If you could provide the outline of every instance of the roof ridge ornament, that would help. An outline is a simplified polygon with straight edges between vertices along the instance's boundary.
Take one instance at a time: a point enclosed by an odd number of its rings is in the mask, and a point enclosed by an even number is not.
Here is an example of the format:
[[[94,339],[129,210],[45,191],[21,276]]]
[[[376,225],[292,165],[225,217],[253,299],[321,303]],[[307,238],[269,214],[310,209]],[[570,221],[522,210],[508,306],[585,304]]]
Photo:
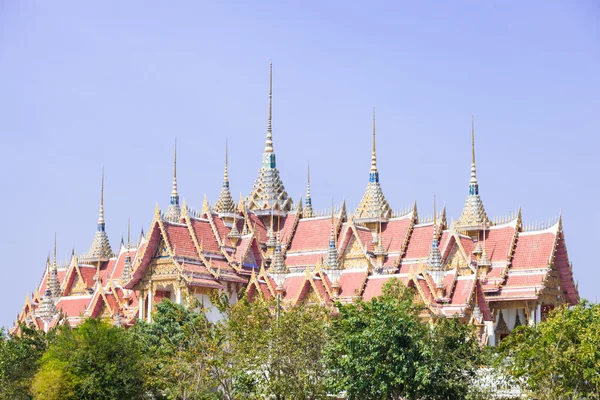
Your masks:
[[[175,138],[174,154],[173,179],[172,192],[170,198],[170,202],[167,211],[165,215],[165,219],[172,222],[179,222],[181,215],[181,209],[179,200],[180,200],[178,192],[177,183],[177,157],[176,140]]]
[[[472,141],[471,146],[472,159],[471,168],[471,173],[469,185],[469,192],[462,211],[461,215],[456,223],[458,228],[462,230],[477,229],[483,226],[488,226],[490,222],[479,194],[479,187],[476,175],[475,148],[474,116],[472,119],[472,128],[471,137]]]
[[[373,108],[372,137],[372,145],[371,164],[369,176],[369,183],[361,201],[355,212],[355,218],[358,222],[381,221],[385,221],[391,217],[391,209],[383,193],[380,183],[377,165],[376,144],[376,121],[375,108]]]
[[[50,275],[48,278],[48,286],[51,294],[54,299],[58,299],[61,295],[60,284],[58,279],[57,268],[57,235],[55,231],[54,240],[54,245],[53,260],[52,267],[50,271]]]

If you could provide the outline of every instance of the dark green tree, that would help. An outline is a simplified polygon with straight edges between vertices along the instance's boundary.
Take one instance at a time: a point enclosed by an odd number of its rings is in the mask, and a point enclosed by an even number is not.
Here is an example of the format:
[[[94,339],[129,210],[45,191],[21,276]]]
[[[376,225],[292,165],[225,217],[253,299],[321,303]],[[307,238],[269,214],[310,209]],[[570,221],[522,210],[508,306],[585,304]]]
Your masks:
[[[300,305],[286,309],[277,316],[276,303],[259,300],[251,302],[242,300],[230,310],[226,329],[230,352],[231,371],[234,376],[236,398],[314,399],[327,398],[327,390],[325,380],[327,373],[323,352],[328,339],[326,330],[329,319],[329,310],[319,305]]]
[[[497,363],[504,367],[509,374],[522,384],[523,389],[539,399],[600,399],[600,305],[584,301],[574,307],[559,307],[551,313],[547,320],[534,326],[520,326],[500,343],[500,357]]]
[[[43,331],[32,329],[22,325],[20,335],[11,336],[7,336],[3,330],[0,330],[0,400],[23,400],[31,398],[31,382],[38,369],[38,362],[45,350],[47,345],[47,338]]]
[[[110,400],[143,398],[144,388],[140,365],[141,355],[136,344],[125,329],[112,326],[105,322],[90,318],[74,329],[64,326],[58,328],[56,336],[41,359],[40,368],[33,380],[32,389],[34,399],[47,400],[59,399],[63,400],[78,399],[103,399]]]
[[[330,331],[331,338],[326,352],[328,365],[332,373],[329,383],[332,393],[346,393],[349,399],[461,399],[473,396],[471,381],[478,363],[481,352],[470,327],[463,325],[457,320],[439,320],[432,326],[422,323],[419,314],[422,308],[415,304],[413,291],[404,287],[400,282],[394,280],[386,284],[383,295],[368,302],[359,301],[352,304],[338,304],[339,316],[332,320]]]

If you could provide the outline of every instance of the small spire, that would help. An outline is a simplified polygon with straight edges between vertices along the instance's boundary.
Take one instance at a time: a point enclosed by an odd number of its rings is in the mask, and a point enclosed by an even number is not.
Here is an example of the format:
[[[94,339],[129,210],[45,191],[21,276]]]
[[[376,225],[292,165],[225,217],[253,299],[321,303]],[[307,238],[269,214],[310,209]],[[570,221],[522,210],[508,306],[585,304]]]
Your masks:
[[[225,163],[224,174],[224,178],[222,187],[220,195],[214,207],[214,211],[218,213],[235,213],[236,209],[235,203],[231,195],[229,187],[228,170],[228,145],[226,139]]]
[[[307,182],[307,194],[305,202],[305,207],[303,211],[303,217],[308,218],[314,217],[314,211],[312,207],[312,203],[310,185],[310,163],[308,163]]]
[[[130,218],[128,218],[128,223],[127,240],[127,246],[128,250],[129,250],[131,246],[130,232]]]
[[[269,91],[269,100],[268,117],[268,121],[267,134],[264,153],[273,153],[272,129],[272,74],[273,70],[272,66],[272,62],[270,62],[270,68]]]
[[[444,273],[443,269],[442,256],[440,251],[438,247],[437,232],[436,216],[436,198],[434,194],[434,219],[433,234],[432,243],[428,258],[428,265],[430,269],[430,273],[438,289],[443,287],[443,283]]]
[[[180,199],[178,194],[177,181],[177,157],[176,140],[175,138],[174,151],[173,178],[172,192],[170,198],[170,202],[165,217],[168,221],[179,222],[181,214],[181,209],[179,201]]]
[[[60,284],[58,279],[57,266],[57,236],[55,231],[54,242],[54,248],[52,268],[50,274],[47,285],[50,290],[52,297],[56,299],[60,297],[61,294],[60,289]]]
[[[228,141],[226,138],[226,144],[225,159],[224,178],[224,184],[222,185],[229,187],[228,170]]]
[[[474,136],[475,138],[474,129],[474,115],[472,118],[472,158],[471,175],[470,184],[473,185],[477,185],[472,189],[474,190],[470,190],[470,194],[478,194],[478,188],[476,176],[475,150],[475,141]]]

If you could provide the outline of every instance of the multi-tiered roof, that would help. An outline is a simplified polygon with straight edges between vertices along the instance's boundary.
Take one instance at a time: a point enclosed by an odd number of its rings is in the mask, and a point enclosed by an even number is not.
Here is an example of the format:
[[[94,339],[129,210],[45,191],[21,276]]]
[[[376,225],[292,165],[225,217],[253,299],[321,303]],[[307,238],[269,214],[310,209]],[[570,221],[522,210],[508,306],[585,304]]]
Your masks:
[[[120,324],[129,324],[146,313],[145,309],[165,297],[174,296],[165,287],[181,289],[190,295],[218,289],[236,296],[239,288],[250,299],[279,297],[285,307],[302,302],[332,304],[336,301],[349,302],[359,298],[368,300],[381,294],[386,282],[395,279],[416,290],[428,316],[454,316],[486,327],[486,335],[491,335],[500,316],[510,330],[518,323],[535,320],[547,309],[561,303],[577,304],[579,297],[566,247],[561,218],[546,226],[528,227],[523,223],[521,212],[493,221],[488,218],[481,200],[475,170],[474,130],[472,130],[472,163],[468,194],[462,214],[455,224],[447,225],[445,208],[428,219],[418,214],[416,203],[403,212],[393,213],[381,189],[376,159],[374,117],[371,165],[367,189],[353,216],[347,216],[345,203],[330,212],[318,213],[312,209],[309,174],[305,207],[293,208],[276,168],[271,127],[271,105],[262,167],[251,193],[236,206],[231,198],[226,148],[224,183],[214,208],[205,199],[199,212],[190,210],[186,204],[179,206],[175,157],[173,187],[167,212],[163,214],[157,206],[149,231],[136,243],[123,244],[116,254],[112,252],[105,229],[102,184],[100,214],[97,232],[89,253],[83,257],[73,256],[64,266],[48,260],[41,282],[33,295],[28,297],[18,321],[43,328],[65,321],[75,325],[84,317],[104,316]],[[183,302],[184,295],[175,298]]]

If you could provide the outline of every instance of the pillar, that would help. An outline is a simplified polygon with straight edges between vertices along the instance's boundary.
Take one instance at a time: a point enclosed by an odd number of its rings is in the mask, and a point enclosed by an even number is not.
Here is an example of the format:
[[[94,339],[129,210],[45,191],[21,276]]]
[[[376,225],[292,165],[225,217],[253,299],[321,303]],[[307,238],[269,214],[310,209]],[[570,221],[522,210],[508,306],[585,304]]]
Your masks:
[[[142,290],[140,290],[140,294],[138,307],[139,313],[138,318],[141,320],[143,320],[144,310],[144,291]]]
[[[150,280],[150,283],[148,291],[148,302],[147,307],[148,305],[147,314],[147,321],[148,323],[152,323],[152,293],[153,295],[152,287],[152,283]]]
[[[496,344],[495,338],[494,321],[485,321],[485,325],[488,337],[488,345],[493,346],[497,345]]]
[[[182,304],[181,287],[179,286],[177,286],[176,293],[176,303],[180,305]]]
[[[540,323],[541,321],[541,304],[538,303],[537,305],[536,312],[536,323]]]

